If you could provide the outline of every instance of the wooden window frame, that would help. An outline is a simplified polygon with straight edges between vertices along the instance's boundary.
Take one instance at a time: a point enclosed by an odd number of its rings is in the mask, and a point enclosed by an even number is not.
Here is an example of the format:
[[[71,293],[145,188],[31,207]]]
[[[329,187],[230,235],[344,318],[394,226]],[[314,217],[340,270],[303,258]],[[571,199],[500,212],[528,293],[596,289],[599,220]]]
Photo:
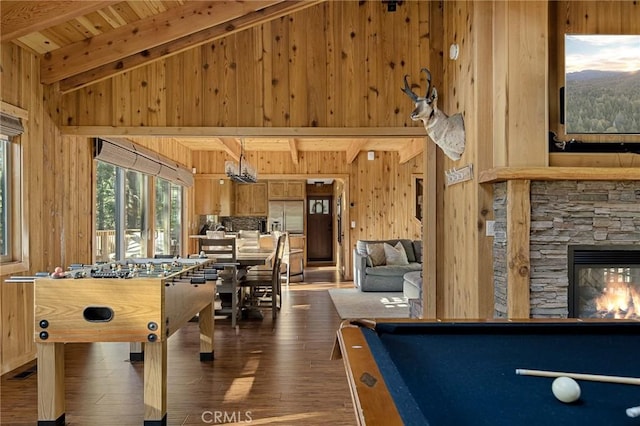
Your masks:
[[[2,275],[16,274],[29,270],[29,249],[28,206],[26,200],[25,190],[28,176],[24,174],[23,153],[23,135],[9,135],[9,153],[11,164],[11,169],[7,175],[10,197],[8,205],[10,218],[8,223],[9,241],[9,249],[8,258],[2,260]],[[5,102],[1,102],[1,110],[4,114],[26,122],[29,112]]]
[[[412,179],[412,201],[413,203],[412,218],[417,221],[421,223],[424,216],[425,205],[424,204],[424,179],[422,175],[413,174]]]

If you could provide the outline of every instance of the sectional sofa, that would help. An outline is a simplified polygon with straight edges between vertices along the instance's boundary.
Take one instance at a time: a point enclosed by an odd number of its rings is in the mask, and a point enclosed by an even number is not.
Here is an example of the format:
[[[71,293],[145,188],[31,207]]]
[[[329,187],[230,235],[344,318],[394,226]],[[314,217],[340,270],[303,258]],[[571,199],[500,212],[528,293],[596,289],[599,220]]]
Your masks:
[[[422,271],[422,240],[394,239],[392,240],[359,240],[353,250],[354,285],[364,292],[403,292],[404,276],[407,272]],[[403,249],[406,256],[406,261],[401,257]],[[399,250],[400,245],[402,250]]]

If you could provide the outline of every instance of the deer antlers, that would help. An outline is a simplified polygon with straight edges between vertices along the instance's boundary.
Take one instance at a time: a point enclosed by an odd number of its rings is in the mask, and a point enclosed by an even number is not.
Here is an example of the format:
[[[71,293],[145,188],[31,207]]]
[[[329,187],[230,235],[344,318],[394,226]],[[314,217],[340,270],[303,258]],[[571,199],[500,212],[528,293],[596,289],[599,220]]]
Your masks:
[[[418,102],[420,97],[412,91],[407,79],[409,75],[404,75],[404,86],[401,90],[415,102],[413,103]],[[424,98],[428,98],[429,92],[431,89],[431,75],[430,71],[426,68],[422,68],[421,71],[426,73],[428,85]]]

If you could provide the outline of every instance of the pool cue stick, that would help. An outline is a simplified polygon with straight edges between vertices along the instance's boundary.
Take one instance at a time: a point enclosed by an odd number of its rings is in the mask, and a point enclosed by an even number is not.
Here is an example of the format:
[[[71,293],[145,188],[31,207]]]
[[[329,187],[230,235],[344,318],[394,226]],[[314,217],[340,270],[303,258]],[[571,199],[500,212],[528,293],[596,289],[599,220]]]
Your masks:
[[[580,380],[594,381],[612,383],[635,385],[640,385],[640,378],[615,376],[588,374],[564,372],[560,372],[540,370],[516,369],[516,374],[521,375],[548,377],[560,377],[562,376]]]
[[[628,408],[626,411],[627,416],[630,417],[634,418],[640,416],[640,406],[635,406],[637,407]]]

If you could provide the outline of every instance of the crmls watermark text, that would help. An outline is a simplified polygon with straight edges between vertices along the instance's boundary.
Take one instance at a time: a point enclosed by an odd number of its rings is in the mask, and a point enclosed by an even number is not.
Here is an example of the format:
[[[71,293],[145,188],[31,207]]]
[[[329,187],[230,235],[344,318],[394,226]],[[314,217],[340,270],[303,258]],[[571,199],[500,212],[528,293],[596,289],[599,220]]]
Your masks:
[[[209,424],[237,423],[250,423],[253,421],[251,411],[204,411],[201,416],[203,422]]]

